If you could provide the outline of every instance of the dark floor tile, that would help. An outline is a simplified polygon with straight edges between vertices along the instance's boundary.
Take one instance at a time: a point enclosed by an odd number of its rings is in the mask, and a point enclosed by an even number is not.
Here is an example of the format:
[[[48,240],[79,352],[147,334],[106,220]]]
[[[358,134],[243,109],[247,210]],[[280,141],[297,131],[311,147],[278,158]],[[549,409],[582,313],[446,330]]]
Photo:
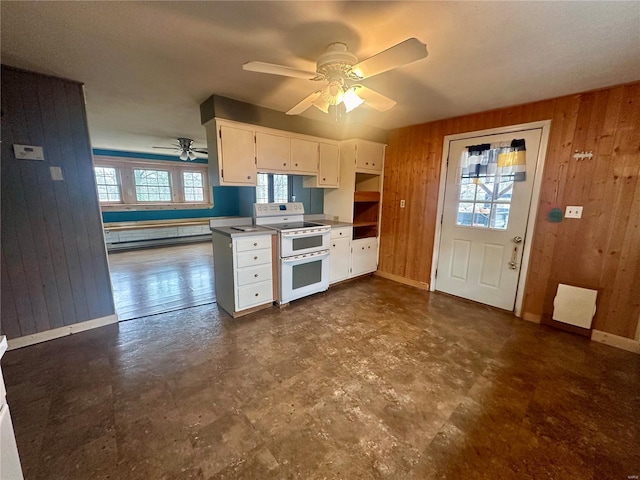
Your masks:
[[[421,291],[377,277],[369,277],[332,287],[328,292],[296,301],[286,308],[266,310],[234,320],[212,304],[121,323],[5,353],[3,367],[18,445],[27,479],[265,479],[444,479],[593,480],[626,478],[640,473],[640,356],[520,320],[504,312],[448,296]]]

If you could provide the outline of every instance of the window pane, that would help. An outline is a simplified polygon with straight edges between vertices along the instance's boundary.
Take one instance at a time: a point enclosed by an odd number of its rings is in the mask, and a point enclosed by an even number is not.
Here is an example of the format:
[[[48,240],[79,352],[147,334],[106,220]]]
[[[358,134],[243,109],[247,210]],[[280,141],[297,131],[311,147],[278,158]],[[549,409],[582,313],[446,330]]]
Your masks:
[[[141,202],[171,202],[172,199],[171,194],[170,177],[168,171],[142,169],[134,169],[134,179],[136,194],[136,199]]]
[[[120,189],[118,182],[119,177],[116,168],[108,167],[94,167],[99,200],[101,202],[121,202]]]
[[[184,192],[184,197],[186,202],[204,202],[204,193],[202,173],[198,172],[183,172]]]
[[[508,226],[510,207],[510,204],[494,204],[492,208],[491,223],[491,228],[506,230]]]
[[[495,201],[506,201],[510,202],[512,196],[514,181],[504,181],[497,184],[496,192],[496,196]]]
[[[460,188],[460,200],[468,200],[472,201],[475,199],[476,185],[468,181],[471,179],[462,179],[464,183],[461,183]]]
[[[256,203],[268,203],[269,201],[268,178],[268,174],[262,173],[257,174],[256,199]]]
[[[480,227],[489,227],[489,217],[491,210],[491,203],[487,204],[474,204],[473,222],[473,226]]]
[[[494,177],[487,177],[485,178],[478,179],[478,186],[476,198],[476,201],[491,201],[493,198],[494,181]]]
[[[456,225],[471,226],[472,222],[473,203],[459,203],[458,207],[457,220]]]
[[[288,202],[288,175],[274,174],[273,177],[273,194],[274,202],[280,203],[284,203]]]

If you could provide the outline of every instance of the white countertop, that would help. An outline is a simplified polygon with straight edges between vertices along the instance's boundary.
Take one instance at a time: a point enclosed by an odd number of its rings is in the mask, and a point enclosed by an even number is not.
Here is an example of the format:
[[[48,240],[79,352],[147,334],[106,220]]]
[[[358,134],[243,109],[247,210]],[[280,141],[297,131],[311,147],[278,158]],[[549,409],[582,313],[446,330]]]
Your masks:
[[[250,236],[270,234],[268,235],[274,235],[277,233],[275,230],[259,226],[243,225],[238,225],[237,228],[251,228],[251,231],[243,231],[235,229],[234,230],[234,226],[230,226],[212,227],[210,231],[217,233],[228,236],[233,238]]]

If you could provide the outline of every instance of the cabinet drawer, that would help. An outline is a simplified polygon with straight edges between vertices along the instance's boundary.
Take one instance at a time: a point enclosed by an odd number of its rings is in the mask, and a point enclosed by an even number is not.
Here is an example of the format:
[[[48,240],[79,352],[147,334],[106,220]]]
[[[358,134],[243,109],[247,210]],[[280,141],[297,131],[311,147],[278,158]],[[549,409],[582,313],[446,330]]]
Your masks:
[[[236,252],[242,252],[251,250],[255,250],[269,248],[271,247],[271,235],[265,235],[261,236],[253,236],[244,238],[240,238],[236,240]]]
[[[237,311],[241,310],[273,301],[273,296],[272,281],[266,281],[237,288],[237,295],[236,299],[237,303]]]
[[[253,267],[242,269],[237,270],[237,286],[239,287],[272,279],[272,271],[271,264],[266,264],[257,267]]]
[[[350,227],[333,227],[331,230],[331,239],[345,238],[349,238],[350,240],[352,233],[352,227],[348,226]]]
[[[260,265],[267,264],[271,265],[271,248],[265,249],[245,252],[239,253],[236,256],[237,261],[236,268],[241,268]]]

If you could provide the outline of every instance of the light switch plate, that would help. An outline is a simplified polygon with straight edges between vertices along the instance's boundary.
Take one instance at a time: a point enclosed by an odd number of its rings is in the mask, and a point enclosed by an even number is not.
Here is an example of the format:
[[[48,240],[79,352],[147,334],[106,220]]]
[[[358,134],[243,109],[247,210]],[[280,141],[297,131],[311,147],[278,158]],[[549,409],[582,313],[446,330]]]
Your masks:
[[[405,208],[405,201],[403,198],[400,202],[400,208]]]
[[[51,179],[54,181],[62,181],[63,179],[62,171],[61,167],[57,166],[51,166],[50,169]]]
[[[40,146],[35,146],[15,144],[13,145],[15,157],[22,160],[44,160],[43,148]]]
[[[564,217],[567,218],[574,218],[578,219],[582,217],[582,213],[583,207],[581,206],[567,206],[565,210],[565,214]]]

